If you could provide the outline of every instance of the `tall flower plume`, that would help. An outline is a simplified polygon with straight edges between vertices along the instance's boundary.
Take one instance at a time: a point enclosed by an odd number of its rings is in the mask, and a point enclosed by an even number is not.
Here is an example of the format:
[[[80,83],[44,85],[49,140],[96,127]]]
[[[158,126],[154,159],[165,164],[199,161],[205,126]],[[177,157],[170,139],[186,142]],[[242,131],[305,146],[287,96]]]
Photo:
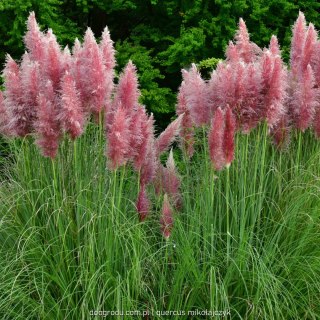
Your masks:
[[[83,111],[77,90],[75,81],[72,75],[67,71],[62,80],[61,99],[60,108],[58,118],[61,123],[62,128],[70,135],[73,140],[82,134],[85,120],[85,116]]]
[[[221,108],[218,108],[215,113],[212,119],[211,126],[208,136],[209,150],[211,160],[215,169],[220,170],[224,168],[225,162],[225,157],[224,153],[223,146],[225,127],[224,114]]]
[[[139,215],[139,220],[143,222],[148,215],[150,210],[150,201],[149,201],[145,186],[146,185],[141,185],[140,188],[136,205],[137,211]]]
[[[164,197],[163,201],[161,217],[160,219],[161,231],[166,240],[167,239],[170,237],[172,231],[173,223],[173,215],[172,211],[167,194],[165,194]]]
[[[181,182],[176,171],[175,163],[174,161],[172,149],[171,148],[168,159],[166,163],[166,167],[162,169],[163,178],[162,176],[163,189],[166,194],[168,194],[176,208],[180,208],[182,204],[182,200],[181,195],[179,190]]]
[[[40,148],[44,156],[52,158],[55,158],[58,150],[59,144],[60,130],[56,112],[54,95],[52,83],[48,79],[44,92],[39,94],[38,98],[37,119],[35,123],[35,127],[37,135],[36,143]]]
[[[291,43],[290,60],[291,69],[294,77],[299,73],[301,64],[303,57],[303,52],[306,36],[306,22],[304,14],[301,12],[299,12],[299,15],[293,27],[293,34]]]
[[[315,111],[318,105],[317,96],[317,89],[314,88],[314,79],[313,70],[309,64],[307,69],[304,73],[300,83],[299,82],[299,87],[297,87],[293,94],[293,98],[291,104],[293,108],[294,115],[294,120],[297,128],[301,130],[301,131],[305,131],[312,123]]]
[[[114,69],[116,64],[115,57],[115,52],[113,44],[113,41],[111,40],[109,31],[107,27],[106,26],[102,34],[102,38],[100,44],[99,42],[99,47],[102,55],[103,61],[105,68],[106,77],[105,88],[105,106],[107,113],[111,106],[111,96],[113,89],[114,85],[113,81],[114,75]]]
[[[31,12],[28,18],[27,23],[27,32],[24,38],[25,45],[29,52],[32,59],[39,62],[43,61],[45,56],[45,49],[44,42],[45,42],[44,38],[44,34],[41,32],[35,17],[35,13]]]
[[[58,43],[56,38],[51,29],[49,29],[46,35],[46,49],[43,68],[47,79],[49,79],[52,83],[54,90],[59,90],[60,81],[62,76],[62,70],[63,66],[62,61],[62,54],[61,49]]]
[[[120,105],[116,110],[113,118],[113,122],[110,126],[107,133],[107,154],[110,160],[110,165],[111,169],[115,169],[122,165],[126,163],[128,159],[128,153],[130,153],[130,137],[129,122],[126,116],[126,110]]]
[[[5,67],[3,71],[5,92],[4,93],[4,104],[9,116],[9,122],[8,127],[11,132],[15,135],[22,137],[26,135],[30,132],[30,124],[22,99],[22,95],[23,91],[21,81],[19,67],[17,63],[12,59],[10,55],[7,55]]]
[[[245,63],[249,63],[254,61],[256,57],[256,55],[260,53],[260,48],[254,43],[250,41],[250,37],[245,23],[243,19],[241,18],[240,17],[239,24],[239,28],[235,37],[237,50],[240,57]]]
[[[234,142],[236,127],[236,120],[234,115],[229,105],[226,109],[225,114],[225,125],[223,139],[223,149],[225,161],[226,166],[228,167],[234,159],[234,146],[235,142]]]
[[[138,88],[138,81],[136,72],[136,68],[132,62],[133,61],[129,61],[121,75],[120,74],[119,82],[116,88],[115,96],[114,100],[115,106],[120,100],[122,105],[125,110],[129,115],[133,109],[138,105],[138,100],[140,96],[140,92]]]
[[[187,83],[183,80],[179,89],[177,100],[177,104],[176,111],[177,115],[179,116],[183,114],[183,118],[181,123],[180,138],[181,136],[180,142],[188,157],[192,156],[194,152],[194,124],[191,116],[190,111],[187,107],[186,90]],[[185,79],[187,72],[184,70],[182,70],[183,79]]]
[[[207,87],[206,82],[202,79],[200,74],[195,64],[193,64],[190,70],[184,72],[185,90],[184,95],[185,93],[186,104],[194,123],[196,126],[200,126],[204,125],[208,123],[210,118],[208,107]]]
[[[0,91],[0,133],[4,135],[10,135],[9,122],[9,116],[5,106],[3,94],[1,90]]]
[[[156,142],[156,148],[159,155],[166,151],[174,141],[175,139],[178,135],[180,131],[181,123],[184,115],[182,113],[181,115],[167,126],[167,127],[160,135],[157,139]]]
[[[24,109],[28,124],[29,128],[29,132],[32,132],[33,128],[33,124],[36,118],[37,104],[37,99],[43,83],[42,82],[39,63],[31,60],[29,54],[25,53],[22,59],[20,71],[21,77],[21,83],[23,91],[22,94],[22,100],[24,107]]]

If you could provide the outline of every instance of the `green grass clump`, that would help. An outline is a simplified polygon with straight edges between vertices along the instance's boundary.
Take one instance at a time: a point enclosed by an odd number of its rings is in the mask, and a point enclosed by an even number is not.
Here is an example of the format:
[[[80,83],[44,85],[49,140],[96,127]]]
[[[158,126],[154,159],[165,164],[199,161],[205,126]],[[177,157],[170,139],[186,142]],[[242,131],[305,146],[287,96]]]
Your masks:
[[[58,157],[53,161],[42,157],[29,138],[9,142],[12,157],[8,159],[0,192],[0,319],[90,319],[92,311],[123,311],[125,316],[114,317],[121,319],[143,319],[143,312],[150,313],[149,319],[204,319],[202,315],[187,315],[192,311],[225,311],[229,319],[319,319],[320,311],[320,145],[308,132],[293,138],[287,150],[277,151],[270,142],[264,126],[247,135],[237,135],[236,158],[229,169],[214,173],[208,158],[206,146],[199,142],[193,159],[187,160],[178,150],[175,155],[182,181],[181,191],[184,203],[181,212],[175,212],[172,236],[166,241],[161,234],[159,224],[161,201],[150,188],[153,204],[152,212],[145,222],[140,223],[135,208],[138,186],[136,174],[127,166],[114,172],[107,169],[102,132],[91,125],[83,136],[75,142],[63,141]],[[165,316],[164,311],[174,311],[186,314]],[[140,311],[140,315],[125,315],[129,312]]]

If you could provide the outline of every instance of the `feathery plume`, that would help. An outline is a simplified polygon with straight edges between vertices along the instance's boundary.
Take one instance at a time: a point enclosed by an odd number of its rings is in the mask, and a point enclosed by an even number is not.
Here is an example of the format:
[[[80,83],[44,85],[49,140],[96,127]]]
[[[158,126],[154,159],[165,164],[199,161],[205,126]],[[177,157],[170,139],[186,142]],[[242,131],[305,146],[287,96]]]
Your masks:
[[[182,120],[184,115],[182,113],[181,115],[167,126],[167,127],[160,135],[157,139],[156,142],[156,147],[158,155],[160,155],[167,150],[174,141],[175,139],[179,134]]]
[[[108,28],[107,25],[103,31],[101,41],[99,45],[103,57],[103,61],[107,71],[112,73],[113,74],[116,63],[115,56],[115,52],[113,44],[113,42],[110,37],[110,33]]]
[[[300,83],[299,83],[297,88],[293,94],[292,104],[294,113],[294,117],[295,123],[297,128],[304,132],[312,123],[315,111],[318,105],[317,98],[317,92],[314,86],[314,77],[312,69],[310,65],[308,65],[307,69],[304,73]]]
[[[225,157],[223,147],[224,136],[225,126],[225,120],[224,113],[219,106],[215,112],[211,122],[211,127],[208,135],[209,151],[211,160],[215,169],[220,170],[224,168],[225,162]]]
[[[250,132],[254,128],[255,128],[261,119],[261,73],[260,69],[258,65],[254,63],[247,66],[245,73],[244,85],[246,89],[243,100],[244,101],[241,108],[241,128],[242,132],[246,134]]]
[[[225,124],[223,140],[223,148],[226,167],[229,167],[231,163],[234,159],[234,140],[236,128],[236,120],[234,115],[229,105],[226,109],[225,114]]]
[[[230,40],[226,50],[226,60],[231,63],[233,63],[238,62],[240,58],[238,50],[236,45],[231,41]]]
[[[162,172],[163,177],[162,178],[163,187],[162,185],[164,192],[168,194],[172,200],[175,207],[181,207],[182,203],[181,202],[182,198],[179,189],[181,184],[180,179],[177,174],[174,160],[173,155],[172,149],[171,148],[166,164],[166,168],[163,168],[161,172]]]
[[[70,135],[73,140],[82,134],[84,125],[85,119],[78,93],[76,88],[76,84],[72,75],[68,72],[66,72],[62,80],[61,97],[61,105],[58,116],[58,120],[59,120],[63,129]]]
[[[30,122],[29,124],[27,113],[24,107],[22,99],[22,94],[23,92],[18,64],[12,59],[10,55],[6,55],[6,60],[5,67],[3,71],[4,83],[5,90],[4,93],[4,104],[9,116],[8,130],[14,134],[18,136],[23,137],[30,132]]]
[[[254,61],[256,58],[257,54],[260,54],[261,50],[256,44],[250,41],[250,37],[245,23],[243,19],[241,18],[240,17],[239,24],[239,28],[237,32],[235,37],[237,50],[240,57],[245,63],[249,63]]]
[[[37,119],[35,123],[35,127],[37,135],[36,140],[36,144],[40,147],[42,154],[46,157],[55,158],[58,150],[59,144],[60,131],[59,124],[57,120],[56,113],[53,88],[52,84],[49,79],[45,88],[45,92],[39,94],[38,98]]]
[[[50,80],[52,83],[54,90],[58,90],[59,88],[61,78],[62,74],[61,75],[62,67],[62,55],[61,50],[56,38],[51,29],[49,29],[46,35],[47,45],[43,69],[44,67],[44,73],[46,74],[46,78]]]
[[[262,81],[263,115],[266,119],[269,127],[273,126],[279,121],[281,117],[284,112],[284,104],[286,99],[287,93],[287,72],[281,59],[279,55],[274,55],[268,50],[264,52],[262,60]]]
[[[290,60],[291,70],[293,74],[294,77],[296,77],[300,70],[299,71],[300,68],[303,56],[303,52],[306,36],[306,22],[304,14],[301,12],[299,12],[299,15],[293,27],[293,33],[291,43]]]
[[[107,133],[107,138],[108,143],[107,148],[107,154],[109,158],[110,162],[110,168],[115,169],[122,165],[126,163],[127,159],[127,156],[130,151],[130,137],[129,124],[128,120],[126,116],[126,110],[120,105],[115,111],[113,119],[113,123],[111,124]]]
[[[101,111],[104,106],[105,102],[106,86],[106,75],[103,62],[103,58],[98,45],[90,28],[88,28],[85,34],[84,40],[83,47],[81,51],[81,61],[83,69],[81,70],[84,72],[82,80],[83,84],[81,87],[83,97],[89,108],[89,110],[95,114],[97,114]]]
[[[3,94],[1,90],[0,91],[0,132],[1,134],[9,136],[11,133],[9,127],[9,116],[5,106]]]
[[[272,55],[278,55],[280,56],[281,54],[279,45],[277,37],[274,35],[272,35],[269,46],[269,51],[270,51]]]
[[[162,208],[162,212],[160,220],[161,227],[161,231],[166,240],[167,239],[170,237],[173,225],[173,215],[172,211],[168,198],[167,194],[164,195],[164,196]]]
[[[176,112],[178,116],[184,114],[181,124],[180,137],[180,141],[183,149],[186,153],[189,158],[193,155],[194,151],[194,124],[188,108],[187,109],[186,92],[185,94],[186,88],[186,84],[185,80],[183,80],[181,85],[179,89],[178,95],[178,99],[177,103]],[[183,79],[186,77],[187,71],[182,70]]]
[[[158,160],[156,152],[154,134],[154,122],[153,115],[151,115],[148,120],[147,125],[147,130],[149,134],[147,142],[147,146],[146,155],[142,164],[141,169],[140,176],[140,180],[141,184],[143,184],[147,185],[153,181],[156,176],[157,170],[159,166]]]
[[[208,107],[207,88],[206,82],[202,79],[200,74],[195,64],[193,64],[190,70],[184,72],[184,76],[185,86],[184,91],[187,107],[190,113],[191,118],[196,126],[201,126],[207,124],[210,118]]]
[[[114,70],[116,63],[115,56],[115,52],[113,44],[113,41],[111,40],[109,31],[107,27],[106,26],[102,34],[102,38],[100,43],[99,46],[103,60],[103,62],[105,69],[106,82],[105,83],[105,103],[106,113],[111,107],[111,97],[114,86],[113,80],[114,78]]]
[[[311,23],[310,23],[307,30],[305,42],[303,50],[303,55],[301,63],[301,70],[303,73],[307,69],[308,65],[312,63],[312,58],[316,49],[317,38],[318,36],[313,24]]]
[[[150,210],[150,202],[148,198],[146,190],[145,185],[141,185],[140,188],[136,205],[137,211],[139,215],[139,219],[141,222],[145,220],[145,219],[148,215]]]
[[[116,88],[114,100],[114,105],[117,105],[121,101],[122,106],[126,111],[129,116],[132,111],[138,104],[138,100],[140,96],[140,92],[138,88],[138,81],[136,72],[136,68],[132,61],[130,60],[121,75],[120,74],[119,82]]]
[[[28,18],[27,23],[27,32],[24,37],[24,41],[27,49],[30,54],[31,59],[40,63],[42,62],[45,56],[44,35],[40,30],[40,29],[36,20],[34,12],[31,12]]]

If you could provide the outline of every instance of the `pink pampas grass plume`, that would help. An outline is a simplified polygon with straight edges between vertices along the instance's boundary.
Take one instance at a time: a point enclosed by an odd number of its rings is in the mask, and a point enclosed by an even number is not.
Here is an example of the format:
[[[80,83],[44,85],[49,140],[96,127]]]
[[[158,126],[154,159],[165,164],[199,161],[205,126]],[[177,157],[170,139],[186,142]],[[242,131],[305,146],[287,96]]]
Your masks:
[[[182,204],[182,198],[179,190],[181,183],[180,179],[178,176],[175,165],[172,149],[171,148],[168,159],[166,163],[166,168],[162,168],[162,176],[163,174],[162,181],[163,185],[162,187],[165,193],[167,193],[172,200],[175,207],[177,208],[181,208]]]
[[[139,215],[139,218],[140,222],[144,221],[148,215],[150,211],[150,202],[148,198],[146,190],[145,185],[141,185],[140,188],[136,205],[137,211]]]
[[[239,27],[235,37],[237,50],[240,57],[245,63],[249,63],[254,61],[256,58],[257,54],[260,54],[261,50],[256,44],[250,41],[250,37],[245,23],[243,19],[241,18],[240,17],[239,23]]]
[[[231,63],[238,62],[240,58],[238,50],[235,44],[231,41],[230,40],[226,50],[226,55],[227,61]]]
[[[131,110],[138,105],[138,100],[140,96],[140,92],[138,88],[138,81],[136,72],[136,68],[132,61],[130,60],[124,70],[120,76],[118,86],[117,84],[114,101],[116,105],[120,100],[124,109],[130,114]]]
[[[200,126],[208,124],[210,116],[209,114],[208,105],[207,87],[206,82],[202,79],[200,74],[195,64],[193,64],[190,70],[184,72],[184,76],[185,86],[184,91],[187,107],[189,111],[195,125]]]
[[[193,155],[194,151],[194,124],[191,116],[190,111],[187,107],[186,90],[186,82],[183,80],[181,85],[179,89],[177,105],[176,112],[178,116],[183,114],[183,118],[181,124],[180,137],[180,141],[182,148],[186,153],[189,158]],[[186,75],[186,71],[182,69],[182,75],[184,79]]]
[[[5,106],[3,94],[1,90],[0,91],[0,133],[7,136],[11,135],[11,133],[9,127],[9,116]]]
[[[169,239],[169,237],[170,237],[173,225],[173,215],[172,211],[167,194],[165,194],[164,197],[163,201],[161,217],[160,219],[161,231],[165,239]]]
[[[131,119],[130,129],[131,133],[131,145],[133,152],[132,151],[133,166],[136,171],[140,171],[142,167],[147,160],[149,149],[154,142],[153,118],[149,119],[145,109],[143,106],[138,106],[138,107]]]
[[[24,53],[21,65],[20,71],[22,90],[22,100],[24,107],[24,112],[29,129],[28,129],[31,133],[33,129],[33,124],[36,118],[37,107],[38,103],[38,95],[43,85],[40,72],[40,67],[38,62],[31,61],[28,53]]]
[[[104,67],[105,67],[106,78],[105,87],[106,92],[105,93],[105,106],[107,113],[111,106],[111,97],[114,86],[113,80],[114,78],[114,70],[116,63],[115,56],[115,52],[113,44],[113,41],[111,40],[109,31],[107,27],[106,26],[102,34],[102,38],[100,44],[99,42],[99,47],[102,55]]]
[[[245,73],[244,85],[246,89],[243,100],[244,101],[241,110],[241,128],[242,132],[246,134],[250,132],[254,128],[255,128],[261,119],[261,74],[260,69],[258,65],[254,63],[247,66]]]
[[[308,65],[312,63],[312,59],[316,50],[316,46],[318,35],[312,23],[310,23],[307,30],[305,42],[303,50],[303,55],[301,63],[301,71],[303,72],[307,69]]]
[[[223,140],[223,148],[226,167],[229,167],[231,163],[234,159],[234,146],[235,142],[234,142],[236,127],[236,120],[234,115],[229,105],[226,109],[225,114],[225,124]]]
[[[66,46],[63,51],[61,56],[62,64],[61,74],[65,74],[66,70],[67,72],[71,72],[71,71],[73,60],[70,50],[68,46]]]
[[[263,116],[266,120],[269,127],[273,126],[279,121],[281,117],[284,112],[284,104],[286,100],[287,94],[287,71],[281,58],[280,55],[275,55],[271,52],[269,50],[265,50],[262,57],[261,62],[262,88],[261,87],[262,99],[262,110]]]
[[[289,116],[286,114],[284,114],[274,127],[270,128],[270,134],[273,139],[274,142],[278,149],[282,149],[286,148],[289,144],[290,140],[290,132],[291,128],[289,125]]]
[[[115,55],[115,51],[114,47],[113,42],[110,37],[110,33],[108,27],[106,26],[104,30],[103,30],[101,42],[99,43],[99,47],[101,51],[103,59],[103,61],[107,71],[113,73],[116,64]]]
[[[5,67],[3,71],[4,83],[5,90],[4,95],[5,100],[4,101],[5,107],[8,113],[9,119],[8,130],[15,135],[22,137],[26,135],[31,132],[31,125],[29,121],[28,113],[23,103],[22,98],[23,91],[22,86],[20,75],[19,67],[17,63],[12,59],[10,55],[7,55],[6,60]]]
[[[73,140],[80,136],[82,134],[85,121],[85,117],[82,108],[78,92],[76,88],[76,84],[73,77],[70,73],[66,72],[62,80],[61,97],[60,109],[59,111],[58,118],[64,131],[66,131],[70,135]]]
[[[42,71],[46,74],[46,78],[50,80],[52,83],[54,90],[59,90],[60,81],[62,76],[62,67],[63,69],[62,60],[62,55],[61,50],[56,38],[51,29],[49,29],[46,35],[46,42],[47,40],[45,57],[43,66],[44,70]]]
[[[43,61],[44,57],[45,57],[44,34],[41,32],[36,20],[34,12],[31,12],[28,18],[27,23],[27,32],[24,37],[24,41],[29,53],[32,60],[40,62]]]
[[[316,111],[313,123],[313,127],[315,134],[316,138],[319,139],[320,139],[320,107],[318,106],[316,110]]]
[[[304,14],[301,12],[299,12],[299,15],[293,27],[293,34],[291,43],[290,60],[291,69],[294,77],[298,74],[301,64],[303,57],[303,53],[306,36],[306,22]]]
[[[128,159],[128,155],[130,152],[130,135],[129,124],[128,120],[126,116],[126,110],[120,105],[115,111],[113,119],[113,123],[111,124],[107,133],[107,155],[109,159],[110,163],[110,169],[116,169],[120,166],[126,163]]]
[[[74,42],[74,44],[72,48],[72,53],[74,57],[75,58],[79,58],[80,52],[81,54],[82,46],[78,38],[76,38]]]
[[[160,155],[167,150],[174,141],[175,139],[179,134],[181,126],[181,123],[184,115],[182,113],[180,116],[171,123],[167,126],[167,127],[160,135],[157,139],[156,142],[156,148],[158,155]]]
[[[59,145],[60,131],[59,124],[57,120],[56,113],[52,83],[48,80],[44,93],[40,93],[38,98],[37,120],[35,123],[35,127],[37,135],[36,144],[40,147],[42,154],[46,157],[55,158],[58,150]]]
[[[141,184],[143,184],[147,185],[153,181],[156,176],[157,170],[159,166],[156,150],[155,146],[154,129],[154,122],[153,115],[151,115],[148,120],[147,124],[148,136],[148,140],[146,141],[147,145],[146,155],[142,164],[140,172],[140,180]]]
[[[85,34],[82,52],[81,53],[82,57],[81,61],[83,65],[84,77],[82,80],[84,83],[84,87],[82,87],[84,97],[88,104],[89,110],[95,114],[97,114],[101,111],[104,106],[105,102],[106,88],[106,75],[104,66],[103,62],[103,58],[98,45],[90,28],[88,28]]]
[[[294,114],[295,126],[303,132],[312,124],[315,111],[319,103],[317,101],[317,91],[314,87],[314,77],[312,69],[309,64],[307,69],[304,73],[303,77],[297,87],[293,94],[292,105]]]
[[[215,112],[211,122],[211,127],[208,135],[208,139],[210,158],[213,164],[213,165],[216,170],[222,170],[225,164],[225,157],[223,147],[224,138],[225,126],[224,114],[220,107]]]
[[[280,57],[281,53],[277,37],[274,35],[272,35],[269,46],[269,50],[272,54],[273,55],[279,55]]]

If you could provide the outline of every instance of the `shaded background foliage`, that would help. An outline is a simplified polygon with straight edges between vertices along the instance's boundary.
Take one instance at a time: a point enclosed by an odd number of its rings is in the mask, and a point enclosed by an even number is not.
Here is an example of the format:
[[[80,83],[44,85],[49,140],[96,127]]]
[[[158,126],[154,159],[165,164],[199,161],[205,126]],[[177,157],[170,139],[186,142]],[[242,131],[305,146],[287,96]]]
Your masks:
[[[291,27],[300,10],[305,13],[307,20],[315,23],[316,29],[320,27],[319,11],[320,3],[314,0],[295,1],[283,0],[240,0],[234,1],[212,0],[78,0],[49,0],[45,1],[33,0],[5,0],[0,2],[0,61],[2,65],[7,51],[16,59],[24,52],[22,38],[26,28],[25,22],[30,11],[35,11],[39,23],[42,29],[52,28],[61,43],[72,46],[75,37],[81,38],[88,25],[98,38],[106,24],[109,28],[117,51],[118,72],[130,58],[138,66],[139,80],[143,95],[142,99],[148,110],[154,113],[159,127],[164,127],[173,115],[176,101],[175,93],[181,81],[180,69],[188,66],[193,62],[199,63],[205,77],[224,54],[224,50],[229,40],[233,38],[239,17],[243,17],[251,34],[252,40],[262,47],[267,45],[272,34],[276,34],[280,41],[285,58],[288,59],[288,51]]]

